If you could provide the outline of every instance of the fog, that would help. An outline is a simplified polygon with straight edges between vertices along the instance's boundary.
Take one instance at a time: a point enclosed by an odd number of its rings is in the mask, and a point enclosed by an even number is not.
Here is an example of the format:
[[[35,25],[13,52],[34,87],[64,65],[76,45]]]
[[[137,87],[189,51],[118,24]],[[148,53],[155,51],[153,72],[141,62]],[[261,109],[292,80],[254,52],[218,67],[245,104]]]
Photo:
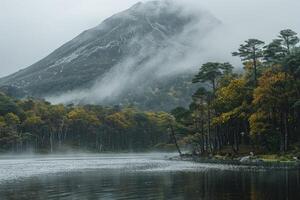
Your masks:
[[[143,42],[144,48],[136,55],[126,58],[107,73],[97,79],[92,87],[88,89],[70,91],[61,95],[49,96],[45,98],[53,103],[98,103],[113,102],[132,89],[136,92],[144,90],[147,85],[158,80],[170,78],[175,75],[185,73],[194,73],[202,63],[210,61],[231,62],[237,69],[242,66],[240,60],[231,56],[231,52],[235,51],[242,42],[249,38],[257,38],[268,42],[277,36],[280,30],[288,28],[300,32],[299,20],[300,14],[297,10],[300,6],[300,2],[296,0],[226,0],[201,0],[172,0],[185,9],[177,15],[188,15],[192,13],[199,17],[199,21],[195,21],[185,27],[186,30],[167,41],[168,47],[158,51],[150,44],[144,41],[135,41],[139,43]],[[119,1],[113,0],[91,0],[87,1],[79,0],[67,0],[63,1],[55,0],[49,0],[41,1],[29,0],[25,3],[17,0],[1,0],[1,4],[5,5],[0,7],[0,22],[5,25],[1,27],[0,48],[1,65],[0,76],[6,75],[31,64],[45,56],[56,48],[85,30],[95,26],[105,19],[118,12],[128,8],[138,1],[132,0]],[[137,64],[151,54],[151,59],[141,65]],[[212,20],[213,16],[220,21],[218,25]]]
[[[214,169],[221,170],[237,170],[242,168],[246,169],[246,167],[225,165],[216,165],[190,162],[188,161],[176,160],[178,153],[153,152],[151,153],[104,153],[100,154],[92,153],[60,154],[38,155],[21,155],[17,156],[5,155],[0,156],[0,184],[6,181],[11,181],[22,178],[23,179],[31,177],[37,177],[42,176],[46,177],[64,173],[81,172],[79,173],[97,171],[97,174],[107,174],[105,175],[117,174],[126,172],[127,174],[140,172],[143,173],[171,172],[197,172]]]
[[[0,5],[0,16],[1,30],[0,39],[0,76],[7,75],[30,65],[39,60],[84,30],[95,26],[108,17],[115,13],[125,9],[137,2],[137,0],[64,0],[28,0],[24,1],[16,0],[1,0]],[[185,0],[180,2],[191,7],[202,7],[210,11],[226,25],[228,30],[222,39],[226,39],[226,48],[219,54],[228,56],[228,52],[232,51],[243,40],[250,37],[256,37],[267,40],[275,36],[278,30],[289,27],[300,33],[299,21],[300,15],[299,9],[300,5],[300,1],[296,0],[200,0]]]
[[[152,84],[158,80],[167,79],[173,76],[184,73],[195,73],[201,64],[208,61],[231,62],[238,68],[242,67],[239,59],[231,57],[231,54],[238,46],[244,40],[250,37],[256,37],[260,39],[268,41],[275,37],[279,30],[287,27],[279,24],[287,19],[280,11],[278,16],[273,16],[275,7],[270,4],[270,14],[273,21],[265,21],[266,10],[259,7],[254,7],[254,3],[246,2],[242,5],[235,1],[229,1],[229,5],[236,5],[229,8],[225,17],[221,16],[220,6],[216,0],[209,3],[202,2],[198,3],[192,0],[184,1],[174,1],[185,9],[177,15],[188,15],[192,14],[197,16],[198,20],[187,25],[182,33],[168,40],[168,48],[163,48],[158,51],[150,44],[139,41],[143,43],[144,49],[137,54],[124,60],[114,67],[107,73],[99,78],[91,88],[83,90],[76,90],[67,92],[62,95],[57,95],[45,98],[54,103],[86,103],[90,104],[118,102],[121,98],[129,92],[143,93],[147,86]],[[151,59],[139,65],[143,59],[151,54]],[[240,13],[236,18],[227,17],[234,13]],[[250,13],[256,13],[250,17],[244,10]],[[222,23],[217,23],[213,16],[220,20]],[[273,32],[274,22],[278,24]],[[208,6],[214,8],[212,11],[208,10]],[[271,26],[263,31],[262,26],[267,27]],[[281,1],[273,2],[278,5]],[[257,23],[263,21],[266,24]],[[259,22],[257,18],[262,18]],[[291,24],[290,28],[294,28]]]
[[[70,91],[61,95],[46,97],[47,100],[54,103],[82,103],[86,104],[109,103],[118,103],[121,98],[129,92],[133,92],[139,94],[144,94],[144,90],[158,80],[171,78],[179,74],[188,73],[194,73],[197,69],[200,63],[210,59],[211,52],[205,49],[213,49],[212,43],[208,44],[207,40],[211,41],[209,35],[222,27],[220,22],[212,16],[207,11],[200,9],[195,9],[191,10],[184,5],[184,9],[180,12],[176,11],[178,16],[186,17],[192,15],[197,17],[184,27],[184,30],[170,38],[164,39],[162,41],[158,40],[150,33],[141,39],[137,36],[131,40],[129,47],[138,44],[142,47],[137,54],[129,56],[122,60],[107,73],[100,77],[91,88],[87,89]],[[176,5],[169,10],[174,10],[178,7]],[[160,6],[163,8],[166,4],[162,3]],[[159,43],[163,43],[162,49]]]

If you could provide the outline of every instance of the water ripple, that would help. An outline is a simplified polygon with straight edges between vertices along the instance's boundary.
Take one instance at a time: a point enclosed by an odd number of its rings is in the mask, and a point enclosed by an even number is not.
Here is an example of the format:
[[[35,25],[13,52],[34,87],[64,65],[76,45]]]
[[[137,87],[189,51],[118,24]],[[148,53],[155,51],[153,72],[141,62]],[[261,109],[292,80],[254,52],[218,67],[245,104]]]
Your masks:
[[[61,156],[49,156],[45,157],[37,156],[29,157],[25,158],[21,157],[0,157],[0,182],[13,180],[22,178],[26,178],[41,175],[51,175],[63,172],[83,172],[87,170],[116,170],[130,172],[158,172],[187,171],[203,171],[209,169],[213,169],[224,170],[233,169],[236,167],[225,165],[221,165],[203,164],[184,161],[172,161],[167,159],[175,154],[116,154],[94,155],[83,155]]]

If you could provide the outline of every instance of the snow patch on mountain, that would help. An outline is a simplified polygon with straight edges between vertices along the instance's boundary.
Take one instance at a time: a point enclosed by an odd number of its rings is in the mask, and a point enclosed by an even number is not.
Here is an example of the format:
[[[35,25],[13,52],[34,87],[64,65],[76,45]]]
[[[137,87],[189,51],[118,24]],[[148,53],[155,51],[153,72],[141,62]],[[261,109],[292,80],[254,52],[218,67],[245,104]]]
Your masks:
[[[84,32],[55,51],[45,58],[26,69],[0,80],[0,85],[12,85],[23,89],[31,96],[41,97],[55,103],[83,103],[118,104],[127,103],[148,104],[162,98],[162,95],[174,94],[174,84],[177,84],[181,94],[189,93],[184,96],[173,98],[177,101],[182,100],[181,104],[177,102],[170,103],[172,97],[166,96],[165,104],[177,106],[188,103],[184,98],[190,98],[192,90],[185,88],[189,79],[178,83],[173,82],[173,86],[169,88],[167,83],[177,79],[183,75],[190,74],[196,70],[197,66],[206,59],[205,50],[207,46],[205,40],[220,23],[217,19],[207,12],[200,10],[196,12],[187,12],[183,6],[175,1],[163,0],[161,1],[151,1],[137,4],[132,7],[105,20],[99,25]],[[171,90],[161,94],[159,93],[164,90]]]

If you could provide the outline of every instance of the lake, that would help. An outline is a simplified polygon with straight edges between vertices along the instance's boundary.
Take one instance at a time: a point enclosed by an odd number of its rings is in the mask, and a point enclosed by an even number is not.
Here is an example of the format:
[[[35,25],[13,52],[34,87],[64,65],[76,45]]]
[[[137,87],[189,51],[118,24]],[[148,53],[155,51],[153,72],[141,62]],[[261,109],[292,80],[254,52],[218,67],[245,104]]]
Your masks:
[[[195,199],[204,200],[278,200],[300,200],[300,171],[270,170],[256,170],[245,167],[238,167],[226,165],[203,164],[183,161],[172,161],[167,159],[176,154],[151,153],[153,154],[105,154],[101,155],[93,154],[38,156],[4,156],[0,157],[0,200],[33,200],[37,199],[66,200],[91,200],[96,199],[111,200],[115,199],[120,200],[128,199],[132,200],[139,199],[144,200],[169,199],[180,200],[184,199],[191,200]]]

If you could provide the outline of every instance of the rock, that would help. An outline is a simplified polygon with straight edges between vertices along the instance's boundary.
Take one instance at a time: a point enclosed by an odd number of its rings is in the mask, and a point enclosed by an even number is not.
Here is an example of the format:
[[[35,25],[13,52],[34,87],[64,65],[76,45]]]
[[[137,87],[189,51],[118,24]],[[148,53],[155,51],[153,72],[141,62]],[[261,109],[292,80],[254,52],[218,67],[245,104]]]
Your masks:
[[[241,160],[238,160],[242,163],[247,162],[251,162],[252,161],[251,158],[253,157],[249,156],[246,156],[239,159]]]
[[[297,157],[293,157],[294,160],[298,161],[300,159]]]

